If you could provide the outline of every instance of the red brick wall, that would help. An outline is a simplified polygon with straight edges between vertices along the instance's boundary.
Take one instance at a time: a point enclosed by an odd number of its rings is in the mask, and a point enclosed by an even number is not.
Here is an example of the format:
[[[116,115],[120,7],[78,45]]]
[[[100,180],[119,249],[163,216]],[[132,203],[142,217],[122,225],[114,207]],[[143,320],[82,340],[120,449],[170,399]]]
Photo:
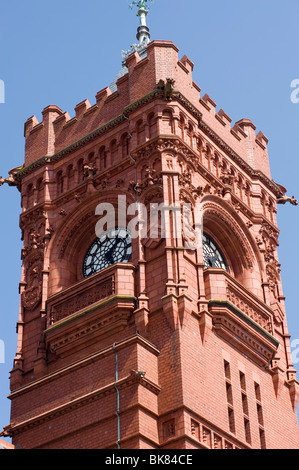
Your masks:
[[[26,143],[25,167],[19,175],[23,209],[21,219],[24,241],[18,348],[11,380],[12,400],[11,423],[7,430],[16,445],[27,448],[117,448],[117,390],[120,398],[120,448],[261,448],[259,430],[264,432],[267,448],[296,448],[299,444],[295,397],[296,383],[290,355],[277,249],[276,202],[280,190],[270,179],[267,139],[249,120],[242,120],[232,127],[230,117],[222,110],[215,112],[216,104],[207,94],[201,97],[199,88],[192,80],[193,63],[185,56],[179,61],[176,45],[166,41],[154,41],[148,47],[148,57],[142,61],[136,52],[127,59],[129,73],[120,79],[114,95],[108,88],[98,93],[93,107],[85,100],[75,107],[75,119],[53,105],[44,109],[42,123],[38,124],[35,117],[28,119],[25,129]],[[202,253],[184,249],[184,239],[133,240],[132,266],[111,268],[117,284],[107,298],[96,299],[91,296],[89,305],[68,312],[68,307],[88,294],[92,279],[83,281],[82,264],[85,253],[95,238],[96,207],[99,202],[109,202],[116,207],[118,194],[127,196],[127,205],[138,201],[148,205],[154,202],[203,204],[204,229],[217,243],[227,261],[230,273],[204,268]],[[174,93],[169,100],[156,88],[169,78],[175,79]],[[65,302],[64,318],[51,321],[54,302]],[[228,408],[234,413],[235,433],[229,427]],[[240,371],[246,378],[246,394],[240,390]],[[224,360],[230,364],[231,378],[224,377]],[[261,400],[256,400],[253,383],[260,384]],[[249,420],[251,440],[245,435],[244,418]],[[130,159],[123,137],[129,132]],[[108,270],[97,276],[99,288]],[[263,423],[258,422],[258,408],[262,407]],[[232,393],[233,403],[228,403],[228,393]]]

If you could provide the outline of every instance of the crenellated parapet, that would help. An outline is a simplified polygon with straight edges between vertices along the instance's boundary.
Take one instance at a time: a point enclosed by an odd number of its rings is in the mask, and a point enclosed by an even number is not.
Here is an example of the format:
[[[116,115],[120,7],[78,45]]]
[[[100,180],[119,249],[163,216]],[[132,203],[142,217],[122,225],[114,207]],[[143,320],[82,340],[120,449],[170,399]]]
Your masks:
[[[152,41],[147,47],[147,56],[142,60],[136,50],[126,58],[127,71],[116,81],[117,89],[113,93],[108,86],[97,93],[93,105],[86,99],[75,106],[74,113],[64,112],[57,106],[52,105],[45,108],[42,112],[43,119],[40,123],[35,116],[30,117],[25,124],[26,151],[25,160],[25,166],[29,165],[43,157],[53,155],[75,142],[90,134],[118,116],[122,116],[126,108],[146,98],[160,87],[160,96],[169,101],[175,99],[172,95],[174,91],[179,91],[187,103],[196,109],[203,123],[203,127],[213,128],[222,140],[247,163],[255,169],[261,171],[270,178],[269,160],[267,150],[268,140],[261,131],[257,133],[254,125],[249,119],[243,119],[234,124],[228,114],[222,109],[216,111],[216,104],[208,94],[201,95],[201,90],[193,80],[192,75],[194,64],[185,54],[179,61],[178,48],[170,41]],[[162,94],[161,83],[164,87]]]

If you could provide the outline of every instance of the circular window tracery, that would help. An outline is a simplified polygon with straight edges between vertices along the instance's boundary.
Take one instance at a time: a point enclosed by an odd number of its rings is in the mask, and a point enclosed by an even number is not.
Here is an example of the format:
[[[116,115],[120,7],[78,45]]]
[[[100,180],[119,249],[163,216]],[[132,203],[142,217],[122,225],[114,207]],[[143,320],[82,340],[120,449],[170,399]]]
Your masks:
[[[224,269],[227,271],[229,271],[226,261],[219,248],[215,242],[213,241],[211,237],[204,233],[203,236],[203,256],[205,268],[211,268],[211,267]]]
[[[83,264],[83,275],[85,278],[102,270],[116,263],[124,262],[128,262],[132,253],[131,233],[125,228],[114,228],[105,232],[92,243],[85,256]]]

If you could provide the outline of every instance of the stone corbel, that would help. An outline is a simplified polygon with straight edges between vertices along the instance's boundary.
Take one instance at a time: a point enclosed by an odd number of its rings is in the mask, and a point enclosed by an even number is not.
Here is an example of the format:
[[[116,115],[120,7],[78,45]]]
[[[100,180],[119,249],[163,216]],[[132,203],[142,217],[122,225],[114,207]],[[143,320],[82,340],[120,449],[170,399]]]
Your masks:
[[[21,353],[17,353],[17,354],[14,360],[14,366],[10,373],[10,385],[11,391],[13,391],[19,388],[23,385],[23,372],[24,360]]]
[[[179,296],[178,294],[177,300],[178,312],[178,318],[182,327],[186,322],[194,309],[194,307],[192,299],[187,293],[187,287],[188,289],[187,285],[185,290],[184,288]]]
[[[46,375],[47,371],[46,349],[46,348],[44,343],[40,343],[38,348],[36,360],[35,358],[34,363],[34,374],[36,379],[38,379]]]
[[[271,370],[272,374],[272,379],[276,397],[278,398],[281,392],[282,388],[284,384],[285,376],[285,372],[279,365],[280,361],[280,357],[275,357],[273,361],[273,365],[270,370]]]
[[[292,405],[293,410],[296,411],[299,399],[299,383],[296,379],[295,377],[287,381],[287,384],[289,388],[290,397]]]
[[[134,311],[134,316],[136,328],[137,328],[139,333],[143,336],[146,334],[149,320],[148,318],[149,314],[148,301],[150,300],[145,295],[141,295],[138,299],[138,302],[139,308]]]
[[[176,330],[178,327],[179,322],[178,315],[178,304],[177,297],[174,293],[170,293],[161,298],[162,299],[163,311],[170,326],[172,330]]]
[[[203,346],[207,341],[210,334],[213,328],[213,315],[207,310],[209,309],[205,309],[200,312],[199,328],[202,342]]]

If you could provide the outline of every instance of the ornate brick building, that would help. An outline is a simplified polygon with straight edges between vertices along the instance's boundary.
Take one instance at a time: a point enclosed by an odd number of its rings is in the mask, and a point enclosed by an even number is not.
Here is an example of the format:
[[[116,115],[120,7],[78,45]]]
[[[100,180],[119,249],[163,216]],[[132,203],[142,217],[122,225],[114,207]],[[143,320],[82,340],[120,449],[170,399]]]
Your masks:
[[[292,364],[277,249],[279,232],[276,221],[276,204],[288,201],[286,190],[271,179],[266,137],[249,119],[242,119],[233,126],[227,112],[216,110],[216,103],[192,81],[193,62],[185,55],[179,60],[177,47],[170,41],[150,41],[147,27],[142,22],[138,32],[139,45],[124,55],[123,68],[113,84],[97,93],[95,105],[84,100],[76,106],[73,118],[56,106],[45,107],[40,124],[33,115],[25,124],[26,152],[24,165],[12,171],[6,182],[19,188],[22,199],[21,228],[24,242],[18,330],[18,348],[11,373],[11,421],[4,431],[14,444],[26,449],[85,448],[157,449],[178,448],[297,448],[299,444],[296,411],[298,395],[296,373]],[[101,216],[96,210],[99,203],[112,204],[119,216],[119,195],[128,205],[142,203],[149,209],[151,203],[201,205],[203,217],[203,245],[201,250],[187,249],[185,235],[161,237],[121,235],[122,226],[113,242],[105,235],[97,237],[94,229]]]

